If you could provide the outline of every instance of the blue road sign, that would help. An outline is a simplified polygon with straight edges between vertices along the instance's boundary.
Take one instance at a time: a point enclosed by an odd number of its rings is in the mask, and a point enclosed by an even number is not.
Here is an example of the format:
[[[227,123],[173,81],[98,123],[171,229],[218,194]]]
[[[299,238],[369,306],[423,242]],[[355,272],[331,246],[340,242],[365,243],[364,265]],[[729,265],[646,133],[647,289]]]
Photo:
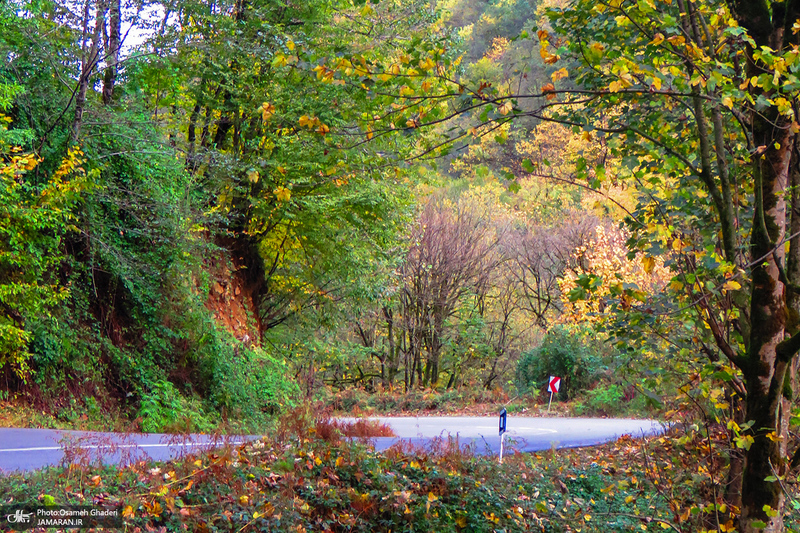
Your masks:
[[[507,425],[507,412],[505,408],[503,408],[500,414],[499,423],[499,435],[502,435],[508,430],[506,429]]]

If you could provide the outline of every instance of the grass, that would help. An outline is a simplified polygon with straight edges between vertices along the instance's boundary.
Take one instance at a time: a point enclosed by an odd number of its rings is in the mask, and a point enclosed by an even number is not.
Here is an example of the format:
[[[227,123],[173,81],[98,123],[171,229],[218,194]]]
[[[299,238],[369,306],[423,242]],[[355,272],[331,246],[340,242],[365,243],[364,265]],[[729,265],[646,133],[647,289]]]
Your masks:
[[[685,427],[679,434],[642,440],[624,438],[602,447],[508,456],[501,466],[494,457],[475,456],[444,440],[425,450],[403,446],[381,453],[373,452],[367,443],[347,439],[329,419],[306,412],[286,419],[269,438],[234,449],[227,449],[157,465],[140,461],[123,468],[80,465],[0,478],[0,497],[5,502],[47,502],[59,504],[106,502],[122,506],[128,531],[180,531],[353,532],[558,532],[675,531],[683,533],[735,530],[737,510],[723,506],[720,495],[725,474],[718,460],[727,445],[726,433],[718,427],[710,436],[692,427]]]

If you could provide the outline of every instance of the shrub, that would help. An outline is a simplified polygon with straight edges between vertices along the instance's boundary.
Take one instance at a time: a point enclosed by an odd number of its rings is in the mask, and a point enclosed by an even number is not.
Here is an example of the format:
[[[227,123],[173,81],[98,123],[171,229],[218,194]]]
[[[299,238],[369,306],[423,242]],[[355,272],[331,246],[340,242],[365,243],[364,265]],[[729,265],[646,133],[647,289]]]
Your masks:
[[[256,424],[262,423],[269,415],[273,415],[296,405],[301,392],[298,386],[291,378],[284,363],[272,357],[260,348],[242,348],[238,351],[231,349],[222,351],[214,361],[211,397],[215,407],[229,416]]]
[[[516,375],[516,383],[519,390],[524,393],[543,388],[549,376],[558,376],[562,378],[562,385],[558,395],[559,399],[567,399],[577,391],[588,388],[603,368],[599,349],[592,344],[598,344],[591,333],[571,330],[562,326],[557,326],[548,331],[540,345],[522,355],[517,366]]]

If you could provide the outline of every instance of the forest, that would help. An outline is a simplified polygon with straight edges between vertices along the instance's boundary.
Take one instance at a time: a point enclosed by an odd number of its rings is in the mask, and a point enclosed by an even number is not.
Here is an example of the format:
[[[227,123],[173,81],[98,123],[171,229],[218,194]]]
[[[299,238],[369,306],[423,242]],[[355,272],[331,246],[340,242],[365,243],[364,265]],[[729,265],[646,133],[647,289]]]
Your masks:
[[[285,414],[310,405],[329,412],[461,412],[477,405],[523,413],[546,403],[547,376],[564,377],[556,411],[562,415],[652,417],[682,427],[665,438],[675,464],[699,453],[704,463],[682,486],[691,496],[665,496],[663,485],[653,484],[675,519],[634,521],[617,530],[783,532],[800,527],[797,375],[800,327],[800,7],[798,1],[673,0],[10,0],[0,3],[0,323],[0,408],[3,424],[155,432],[256,432],[273,430]],[[424,516],[445,496],[430,489]],[[452,531],[475,530],[454,514]],[[421,529],[450,530],[435,522]]]

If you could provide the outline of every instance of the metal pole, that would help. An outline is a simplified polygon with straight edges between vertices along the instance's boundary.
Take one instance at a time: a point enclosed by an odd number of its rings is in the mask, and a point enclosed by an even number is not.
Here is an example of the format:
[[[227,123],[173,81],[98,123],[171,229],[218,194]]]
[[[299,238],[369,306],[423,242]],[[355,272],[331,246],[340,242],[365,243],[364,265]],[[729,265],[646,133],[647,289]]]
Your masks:
[[[499,464],[503,464],[503,459],[504,443],[505,433],[502,433],[500,437],[501,441],[500,443],[500,447]]]
[[[548,413],[550,412],[550,408],[552,401],[553,396],[553,392],[551,390],[550,395],[550,397],[548,405]]]

